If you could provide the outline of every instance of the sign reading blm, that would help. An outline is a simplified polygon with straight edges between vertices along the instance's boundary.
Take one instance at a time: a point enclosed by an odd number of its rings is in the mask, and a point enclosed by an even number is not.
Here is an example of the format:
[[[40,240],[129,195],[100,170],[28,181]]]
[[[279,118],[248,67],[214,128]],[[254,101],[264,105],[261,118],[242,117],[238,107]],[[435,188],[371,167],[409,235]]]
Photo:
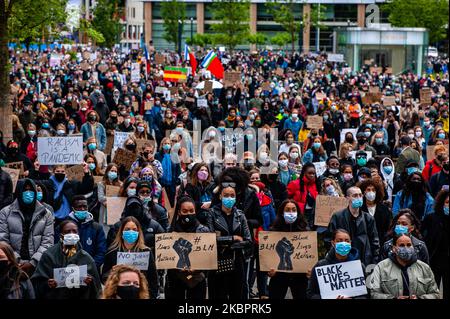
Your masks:
[[[59,165],[57,164],[70,165],[81,164],[83,161],[83,139],[81,135],[74,136],[48,137],[38,137],[38,158],[40,165]]]

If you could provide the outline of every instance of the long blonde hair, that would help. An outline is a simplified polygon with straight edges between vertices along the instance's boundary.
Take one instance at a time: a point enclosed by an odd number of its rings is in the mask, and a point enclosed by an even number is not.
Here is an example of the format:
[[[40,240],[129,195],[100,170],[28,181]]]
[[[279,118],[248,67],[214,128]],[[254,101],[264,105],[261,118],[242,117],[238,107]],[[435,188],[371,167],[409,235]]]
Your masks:
[[[115,265],[112,269],[109,275],[105,284],[105,287],[102,294],[101,299],[117,299],[117,287],[120,280],[121,274],[128,272],[132,272],[136,273],[139,277],[140,286],[139,289],[139,294],[138,299],[149,299],[150,297],[148,287],[148,283],[146,277],[136,268],[132,266],[128,265]]]
[[[128,222],[132,222],[137,226],[139,234],[138,239],[133,248],[133,250],[147,250],[149,249],[145,244],[142,228],[139,222],[135,217],[131,216],[126,216],[128,217],[123,218],[119,229],[117,232],[116,236],[109,249],[109,251],[116,250],[114,249],[124,250],[126,249],[124,243],[124,241],[122,237],[122,233],[125,227],[125,226]]]

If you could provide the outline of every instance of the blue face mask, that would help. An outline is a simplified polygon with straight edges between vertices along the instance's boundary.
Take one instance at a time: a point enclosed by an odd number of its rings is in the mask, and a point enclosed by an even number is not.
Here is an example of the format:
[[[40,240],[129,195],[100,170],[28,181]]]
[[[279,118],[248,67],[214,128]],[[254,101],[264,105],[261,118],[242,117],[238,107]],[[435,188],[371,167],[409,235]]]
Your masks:
[[[22,199],[25,204],[27,204],[27,205],[32,203],[35,197],[35,193],[33,191],[27,190],[29,191],[24,191],[22,194]]]
[[[445,133],[439,133],[438,136],[439,139],[445,139]]]
[[[96,166],[95,163],[91,163],[88,165],[90,170],[92,171],[95,170]]]
[[[416,172],[418,172],[418,168],[414,167],[410,167],[406,169],[408,175],[410,175]]]
[[[43,123],[42,126],[42,128],[47,129],[50,127],[49,124],[50,123]]]
[[[171,149],[171,145],[167,144],[165,144],[164,146],[163,144],[163,149],[167,151]]]
[[[128,231],[123,231],[122,235],[122,239],[127,243],[130,244],[134,244],[137,240],[139,236],[139,232],[132,230],[126,230]]]
[[[360,166],[365,166],[367,163],[367,159],[365,157],[361,157],[357,159],[357,164]]]
[[[224,132],[225,131],[225,127],[218,127],[218,128],[220,132]]]
[[[381,138],[376,138],[375,141],[377,145],[381,145],[383,143],[383,139]]]
[[[75,129],[75,125],[71,124],[69,124],[68,127],[69,130],[74,130]]]
[[[230,209],[235,205],[236,199],[235,197],[224,197],[223,199],[222,197],[222,202],[223,206],[229,209]]]
[[[77,219],[80,220],[84,220],[86,219],[88,215],[88,211],[78,211],[74,210],[74,214]]]
[[[363,200],[362,198],[358,198],[356,199],[352,199],[352,208],[360,208],[363,204]]]
[[[394,229],[395,232],[397,236],[403,235],[404,234],[408,234],[409,232],[408,227],[406,226],[400,225],[396,225]]]
[[[41,192],[37,192],[36,196],[38,201],[42,201],[43,197],[43,193]]]
[[[443,210],[445,215],[447,215],[448,217],[449,213],[449,206],[444,206]]]
[[[291,224],[295,222],[297,218],[297,213],[289,212],[284,212],[283,215],[284,219],[286,223],[287,224]]]
[[[336,253],[340,255],[341,256],[347,256],[349,253],[351,249],[351,244],[346,242],[339,242],[335,244],[335,249]]]
[[[116,179],[117,179],[117,172],[110,171],[109,173],[108,171],[108,177],[110,181],[112,181]]]
[[[91,143],[89,144],[88,145],[88,149],[92,151],[96,149],[96,144],[95,143]]]
[[[127,195],[128,197],[135,196],[136,194],[136,189],[128,189],[127,191]]]
[[[384,166],[383,169],[385,173],[389,175],[390,174],[391,174],[393,170],[393,166]]]
[[[313,147],[316,149],[319,149],[321,147],[321,143],[313,143]]]

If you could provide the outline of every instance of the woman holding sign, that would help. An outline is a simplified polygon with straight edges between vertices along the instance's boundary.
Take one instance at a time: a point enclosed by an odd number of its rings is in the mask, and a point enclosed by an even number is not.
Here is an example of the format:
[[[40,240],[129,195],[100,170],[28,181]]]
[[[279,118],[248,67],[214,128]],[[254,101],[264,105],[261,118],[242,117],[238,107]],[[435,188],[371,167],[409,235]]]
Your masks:
[[[113,242],[105,256],[105,259],[102,270],[102,281],[105,282],[114,266],[121,263],[137,267],[143,273],[147,280],[149,285],[149,292],[152,299],[156,299],[158,292],[158,281],[155,263],[153,254],[150,248],[146,246],[144,236],[141,225],[137,219],[131,216],[127,216],[121,222],[120,227]]]
[[[206,299],[206,277],[204,272],[198,271],[181,270],[175,269],[169,269],[167,273],[167,278],[165,290],[165,299],[188,300],[199,300]],[[175,216],[169,229],[169,232],[192,233],[206,233],[211,231],[199,222],[196,216],[196,202],[191,198],[187,196],[183,196],[178,199],[175,211]]]
[[[208,217],[208,229],[221,234],[217,237],[219,270],[211,272],[208,280],[209,284],[209,299],[244,299],[244,286],[247,279],[244,269],[245,264],[244,251],[252,246],[251,234],[248,226],[246,217],[242,211],[236,208],[236,183],[224,180],[220,186],[219,190],[221,203],[213,206]]]
[[[356,248],[352,247],[350,234],[346,230],[342,229],[337,229],[333,234],[332,242],[332,247],[324,259],[320,260],[314,267],[311,272],[306,293],[308,299],[321,299],[321,295],[316,270],[317,267],[319,267],[352,261],[359,260],[359,253]],[[336,299],[352,299],[342,295],[338,295]],[[364,274],[364,265],[361,263],[362,268]],[[367,296],[361,296],[360,298],[364,298]]]
[[[269,285],[269,299],[284,299],[286,295],[288,288],[290,288],[293,299],[306,299],[307,278],[305,273],[292,273],[276,272],[275,268],[273,268],[268,272],[268,276],[271,278]],[[280,206],[275,220],[270,228],[270,231],[287,232],[300,232],[309,230],[305,219],[297,203],[293,200],[287,199]]]

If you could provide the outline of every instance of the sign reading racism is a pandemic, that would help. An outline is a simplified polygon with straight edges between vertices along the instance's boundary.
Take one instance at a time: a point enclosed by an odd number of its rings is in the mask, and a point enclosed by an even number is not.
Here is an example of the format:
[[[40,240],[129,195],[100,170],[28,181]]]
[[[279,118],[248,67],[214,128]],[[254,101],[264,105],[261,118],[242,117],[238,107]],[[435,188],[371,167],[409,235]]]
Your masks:
[[[83,161],[83,138],[80,134],[76,136],[66,136],[44,137],[38,137],[38,159],[40,165],[58,165],[56,164],[70,165],[81,164]]]

